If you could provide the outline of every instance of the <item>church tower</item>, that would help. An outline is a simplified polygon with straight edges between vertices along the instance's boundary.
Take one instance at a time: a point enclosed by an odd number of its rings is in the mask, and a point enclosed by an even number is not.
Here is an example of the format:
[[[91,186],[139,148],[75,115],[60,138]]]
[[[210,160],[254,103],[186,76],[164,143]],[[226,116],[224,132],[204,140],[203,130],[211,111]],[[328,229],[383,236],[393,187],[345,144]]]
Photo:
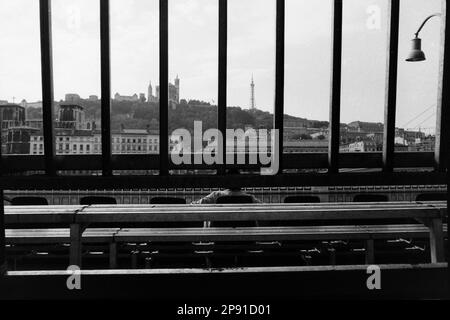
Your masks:
[[[150,80],[148,88],[148,95],[147,100],[148,102],[152,102],[153,92],[153,90],[152,85]]]
[[[176,99],[175,99],[177,103],[179,103],[180,95],[180,80],[178,76],[179,75],[177,75],[174,82],[175,82],[176,92]]]

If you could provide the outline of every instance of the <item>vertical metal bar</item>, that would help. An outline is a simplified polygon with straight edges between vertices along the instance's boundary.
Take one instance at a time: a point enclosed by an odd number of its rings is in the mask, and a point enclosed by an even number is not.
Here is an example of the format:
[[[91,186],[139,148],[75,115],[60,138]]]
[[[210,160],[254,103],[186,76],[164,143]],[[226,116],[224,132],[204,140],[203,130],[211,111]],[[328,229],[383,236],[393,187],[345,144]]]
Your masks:
[[[390,0],[388,6],[388,40],[387,65],[385,91],[385,102],[384,125],[383,148],[383,155],[382,159],[383,163],[383,170],[386,172],[393,172],[393,162],[395,143],[395,133],[396,111],[397,89],[398,52],[399,28],[399,22],[400,0]]]
[[[109,0],[100,0],[100,32],[101,54],[101,122],[102,156],[102,172],[104,176],[108,176],[112,175],[111,158],[111,128],[110,124],[111,118],[110,119],[111,101],[111,84],[110,61],[110,27],[109,4]]]
[[[445,163],[447,166],[447,221],[449,221],[450,199],[450,154],[449,150],[450,136],[450,130],[449,126],[450,120],[450,56],[450,5],[447,0],[442,0],[442,16],[441,39],[441,48],[438,93],[437,112],[436,143],[435,155],[437,164],[437,169],[442,172],[445,171]],[[446,260],[448,264],[448,287],[450,291],[450,246],[447,244],[446,256]]]
[[[219,46],[218,51],[219,55],[218,68],[218,129],[221,133],[223,138],[222,152],[224,164],[218,171],[219,174],[225,174],[226,170],[226,138],[227,114],[226,110],[227,106],[227,55],[228,17],[228,11],[227,0],[219,0],[219,19],[218,32]]]
[[[3,190],[0,190],[0,277],[5,274],[6,270],[6,263],[5,234],[4,213],[4,194]],[[1,155],[1,150],[0,152],[0,157]]]
[[[0,277],[5,274],[6,270],[6,262],[5,235],[4,212],[4,194],[3,189],[0,189]],[[3,174],[3,168],[2,149],[1,142],[3,137],[1,131],[0,132],[0,180]]]
[[[283,153],[284,111],[284,95],[285,61],[285,0],[277,0],[276,7],[276,58],[275,81],[275,101],[274,124],[274,129],[278,131],[279,134],[277,143],[279,147],[279,157],[278,155],[279,163],[279,169],[278,173],[282,174],[283,166]]]
[[[450,61],[448,57],[450,53],[450,32],[446,31],[450,29],[450,10],[449,5],[446,0],[442,0],[442,14],[441,37],[441,47],[439,71],[438,88],[437,114],[435,156],[435,168],[441,172],[445,172],[447,162],[446,161],[449,151],[448,151],[450,140],[450,130],[449,126],[450,120],[449,110],[450,100]]]
[[[55,147],[55,140],[53,132],[53,120],[54,116],[53,107],[54,100],[53,89],[53,78],[52,55],[52,40],[51,17],[51,0],[40,0],[40,34],[41,56],[42,97],[43,101],[43,130],[44,140],[45,166],[46,174],[51,176],[56,174],[56,171],[54,163]]]
[[[330,116],[329,139],[328,161],[329,173],[337,173],[339,170],[339,162],[340,128],[341,91],[341,71],[342,67],[341,63],[342,57],[342,27],[343,5],[342,0],[333,0],[332,11],[333,16],[332,31],[332,44],[331,81],[330,104]]]
[[[168,76],[168,6],[168,0],[160,0],[159,4],[160,6],[159,10],[160,24],[160,52],[159,56],[160,62],[160,87],[159,116],[160,146],[160,175],[168,175],[169,150],[168,143],[169,145],[168,126],[168,85],[169,81]]]

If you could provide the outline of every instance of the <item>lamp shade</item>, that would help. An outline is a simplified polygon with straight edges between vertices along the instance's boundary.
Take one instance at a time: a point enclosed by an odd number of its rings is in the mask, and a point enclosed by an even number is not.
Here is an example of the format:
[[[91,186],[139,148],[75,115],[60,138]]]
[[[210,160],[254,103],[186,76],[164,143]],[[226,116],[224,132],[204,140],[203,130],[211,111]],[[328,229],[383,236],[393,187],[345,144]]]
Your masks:
[[[421,39],[416,37],[417,38],[412,39],[412,49],[407,58],[406,61],[411,62],[423,61],[426,60],[425,54],[424,53],[421,48]]]

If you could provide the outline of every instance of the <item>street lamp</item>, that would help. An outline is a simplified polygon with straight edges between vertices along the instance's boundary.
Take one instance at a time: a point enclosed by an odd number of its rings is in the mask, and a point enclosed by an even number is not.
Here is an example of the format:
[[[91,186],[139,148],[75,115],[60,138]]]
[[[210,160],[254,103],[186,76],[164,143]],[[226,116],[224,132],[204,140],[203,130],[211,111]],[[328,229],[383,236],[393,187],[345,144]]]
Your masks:
[[[412,49],[407,58],[406,61],[411,62],[415,62],[424,61],[426,60],[425,53],[422,51],[421,46],[421,42],[422,40],[418,37],[420,32],[424,26],[430,19],[434,17],[441,16],[441,14],[440,13],[436,13],[427,17],[423,22],[416,33],[415,32],[415,37],[412,41]]]

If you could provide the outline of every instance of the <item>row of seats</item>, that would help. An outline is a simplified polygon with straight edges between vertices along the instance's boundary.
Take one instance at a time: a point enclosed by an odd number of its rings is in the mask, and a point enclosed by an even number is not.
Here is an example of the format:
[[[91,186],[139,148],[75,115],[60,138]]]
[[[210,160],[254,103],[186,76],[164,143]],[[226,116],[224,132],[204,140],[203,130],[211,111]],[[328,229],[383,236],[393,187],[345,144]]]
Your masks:
[[[36,205],[48,205],[47,199],[43,197],[38,197],[29,196],[25,197],[16,197],[10,200],[11,205],[17,206]],[[100,196],[88,196],[80,199],[80,205],[107,204],[117,204],[116,199],[112,197]],[[156,197],[151,199],[150,204],[186,204],[186,202],[183,198],[167,197]]]
[[[48,205],[47,199],[42,197],[16,197],[10,200],[11,205]],[[100,196],[88,196],[80,199],[80,205],[106,204],[117,204],[116,199],[112,197]],[[388,196],[380,194],[359,194],[354,197],[353,202],[385,202],[389,201]],[[219,198],[217,201],[218,204],[238,204],[253,203],[252,197],[248,196],[225,196]],[[319,196],[289,196],[284,199],[284,203],[321,203]],[[150,204],[186,204],[186,200],[178,197],[155,197],[150,200]],[[443,201],[447,200],[447,193],[425,193],[417,196],[415,201]]]
[[[120,266],[126,266],[131,257],[133,267],[141,267],[158,268],[187,266],[192,265],[220,267],[228,266],[233,267],[269,265],[292,265],[348,264],[360,261],[364,258],[364,244],[359,241],[338,241],[324,242],[292,241],[270,244],[274,247],[267,248],[268,244],[264,244],[264,248],[252,242],[242,243],[221,243],[220,241],[213,244],[159,243],[133,243],[121,244],[117,249]],[[382,240],[376,242],[378,259],[389,261],[394,258],[400,261],[412,261],[416,263],[426,260],[429,255],[427,241],[407,239],[400,241],[396,238],[395,242]],[[58,259],[58,255],[64,262],[67,257],[67,247],[48,248],[40,247],[38,251],[48,253],[45,257],[39,253],[33,254],[35,247],[23,246],[15,246],[8,249],[16,262],[38,259]],[[376,194],[361,194],[354,198],[354,202],[381,202],[388,201],[387,196]],[[108,197],[86,197],[81,199],[81,204],[114,204],[116,199]],[[285,199],[285,203],[318,203],[321,199],[311,196],[292,196]],[[213,222],[212,227],[254,227],[254,222],[247,221],[235,222]],[[250,203],[252,198],[244,196],[234,197],[221,197],[217,203]],[[446,194],[429,193],[417,196],[417,201],[430,201],[446,199]],[[183,198],[152,198],[152,204],[162,204],[185,203]],[[29,198],[23,201],[23,197],[10,202],[17,205],[38,204]],[[157,227],[188,227],[185,222],[181,226],[176,223],[159,223]],[[88,254],[88,261],[92,261],[92,267],[96,266],[95,261],[106,255]],[[101,246],[97,249],[89,244],[87,252],[107,252],[108,248]],[[296,221],[282,221],[279,225],[299,225]],[[241,246],[254,246],[256,250],[248,249],[238,250]],[[304,221],[300,225],[307,225]],[[195,225],[191,227],[200,227],[200,225]],[[337,222],[342,225],[342,220]],[[61,254],[57,254],[61,248]]]

